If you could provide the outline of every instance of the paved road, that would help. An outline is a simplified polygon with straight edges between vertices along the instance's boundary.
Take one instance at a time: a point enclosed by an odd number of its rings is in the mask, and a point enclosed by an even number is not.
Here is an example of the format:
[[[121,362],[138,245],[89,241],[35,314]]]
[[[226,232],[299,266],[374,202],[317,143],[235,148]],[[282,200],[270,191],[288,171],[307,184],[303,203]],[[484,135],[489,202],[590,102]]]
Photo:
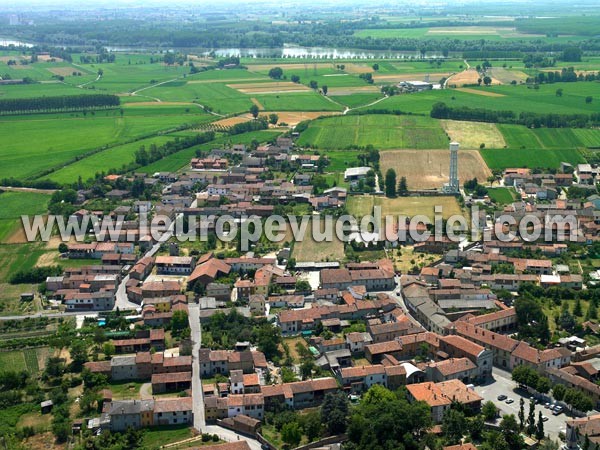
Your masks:
[[[484,398],[484,402],[489,400],[494,402],[501,411],[501,414],[514,414],[517,420],[520,407],[520,400],[524,392],[515,390],[517,387],[516,383],[512,381],[510,373],[493,367],[493,381],[483,385],[475,386],[475,391]],[[544,429],[546,434],[553,440],[558,440],[558,433],[566,430],[565,420],[570,419],[563,413],[557,416],[552,415],[551,411],[542,405],[535,405],[535,417],[537,422],[539,410],[544,416],[548,417],[548,421],[544,423]],[[514,400],[514,403],[508,405],[506,402],[497,400],[498,395],[505,395]],[[525,396],[525,416],[527,417],[529,410],[529,399]]]
[[[200,308],[198,304],[191,303],[188,305],[189,313],[189,318],[191,333],[191,337],[193,342],[192,353],[193,357],[192,368],[192,392],[193,404],[194,428],[198,431],[205,433],[217,434],[222,439],[226,441],[231,442],[240,440],[247,441],[252,450],[261,450],[261,444],[254,439],[241,435],[230,430],[216,425],[207,425],[205,420],[202,384],[200,376],[200,370],[198,357],[198,353],[201,347],[201,329],[199,317]]]
[[[130,278],[128,274],[122,280],[117,289],[114,310],[118,308],[121,310],[130,310],[139,308],[141,306],[128,300],[126,289],[126,283]],[[158,242],[151,247],[142,257],[152,257],[159,251],[161,244],[168,241],[173,235],[175,228],[175,224],[178,219],[184,215],[179,214],[166,231],[162,235]],[[197,205],[197,198],[189,205],[194,209]]]

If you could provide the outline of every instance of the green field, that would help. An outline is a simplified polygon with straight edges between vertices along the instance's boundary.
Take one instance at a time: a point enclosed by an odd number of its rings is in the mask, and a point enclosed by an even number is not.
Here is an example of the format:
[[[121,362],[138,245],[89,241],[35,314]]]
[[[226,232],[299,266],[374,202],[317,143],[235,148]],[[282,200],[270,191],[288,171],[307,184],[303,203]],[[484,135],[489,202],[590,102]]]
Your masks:
[[[390,198],[368,195],[349,196],[347,202],[347,206],[349,213],[356,217],[362,217],[373,213],[373,207],[377,206],[381,207],[381,213],[382,217],[389,215],[396,217],[400,215],[410,216],[424,215],[433,220],[435,207],[440,206],[443,208],[442,213],[444,219],[456,214],[461,214],[461,210],[456,198],[450,196],[412,197],[406,197]]]
[[[302,133],[298,141],[298,145],[329,149],[342,149],[356,146],[363,147],[370,144],[379,149],[401,148],[424,149],[446,148],[448,140],[441,126],[438,121],[425,117],[411,116],[369,115],[348,115],[315,120],[311,123],[306,131]]]
[[[263,106],[265,111],[340,111],[344,108],[316,92],[301,93],[275,94],[259,95],[261,94],[252,95],[252,97],[258,100]]]
[[[595,148],[600,147],[600,130],[596,129],[543,128],[533,129],[518,125],[499,124],[498,127],[502,133],[509,148],[546,148],[550,149],[555,148],[561,149],[570,148]]]
[[[198,108],[192,108],[187,114],[184,109],[170,111],[148,108],[128,108],[122,117],[116,110],[98,112],[94,115],[77,113],[69,114],[55,114],[5,117],[0,118],[0,132],[12,138],[5,141],[0,152],[0,178],[8,177],[23,178],[34,177],[42,171],[59,166],[80,155],[103,146],[108,146],[127,142],[184,124],[190,124],[206,121],[209,116]]]
[[[499,204],[507,204],[513,202],[516,194],[512,188],[498,187],[500,188],[493,188],[488,189],[488,195],[491,199],[493,201]]]
[[[165,136],[158,136],[114,147],[109,149],[92,155],[67,166],[52,173],[48,178],[61,183],[72,183],[77,181],[79,176],[84,180],[91,178],[97,173],[103,171],[107,172],[110,169],[118,169],[122,166],[135,161],[135,153],[142,145],[149,149],[151,144],[155,144],[159,146],[176,138],[165,134]]]
[[[43,364],[48,354],[48,347],[41,347],[14,351],[4,352],[0,352],[0,371],[27,371],[32,374],[37,374],[40,370],[40,362]]]
[[[374,107],[380,109],[386,109],[423,114],[429,114],[434,103],[441,101],[450,106],[459,107],[483,108],[493,110],[511,110],[518,114],[523,111],[540,113],[559,112],[566,114],[576,114],[597,112],[600,101],[600,83],[594,82],[579,82],[575,83],[557,83],[541,85],[538,90],[529,88],[525,85],[505,85],[489,87],[475,87],[469,92],[464,92],[458,89],[434,90],[405,95],[395,95],[380,102]],[[562,97],[556,96],[556,89],[563,89]],[[589,104],[584,99],[589,96],[596,100]],[[485,93],[497,94],[501,96],[490,96]]]
[[[491,170],[516,167],[539,168],[559,168],[561,162],[567,162],[574,165],[581,163],[585,163],[585,159],[579,151],[575,149],[536,149],[529,148],[527,149],[487,149],[479,150],[486,163]]]
[[[47,206],[50,196],[46,194],[42,194],[30,192],[15,192],[7,191],[0,194],[0,243],[5,242],[11,235],[17,231],[20,225],[20,216],[24,214],[28,215],[43,214],[47,212]]]

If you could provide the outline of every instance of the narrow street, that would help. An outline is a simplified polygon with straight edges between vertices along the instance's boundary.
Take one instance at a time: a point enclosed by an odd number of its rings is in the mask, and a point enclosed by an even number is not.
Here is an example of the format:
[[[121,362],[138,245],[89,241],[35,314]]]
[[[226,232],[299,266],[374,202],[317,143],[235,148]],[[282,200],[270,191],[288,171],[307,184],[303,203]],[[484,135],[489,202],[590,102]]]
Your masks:
[[[188,304],[189,314],[189,320],[193,345],[192,348],[192,389],[193,407],[194,427],[197,431],[205,433],[216,434],[223,440],[230,442],[241,440],[247,441],[252,450],[261,450],[261,444],[254,439],[241,435],[230,430],[216,425],[206,425],[204,410],[204,406],[202,385],[198,355],[201,345],[201,330],[199,314],[200,308],[198,304],[194,303]]]

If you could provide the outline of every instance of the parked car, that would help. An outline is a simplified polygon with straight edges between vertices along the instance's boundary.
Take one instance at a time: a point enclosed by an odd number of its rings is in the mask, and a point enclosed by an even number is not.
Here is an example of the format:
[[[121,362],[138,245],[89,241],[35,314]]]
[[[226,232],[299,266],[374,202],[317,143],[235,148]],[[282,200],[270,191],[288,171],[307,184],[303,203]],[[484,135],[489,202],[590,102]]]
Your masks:
[[[552,414],[555,415],[559,415],[563,412],[563,408],[560,406],[556,406],[553,411]]]
[[[506,399],[505,403],[507,404],[511,404],[514,403],[514,400],[511,398],[507,398],[509,399]]]
[[[502,394],[503,395],[499,395],[497,398],[498,401],[503,401],[507,399],[507,396]]]
[[[543,415],[542,417],[542,421],[545,422],[549,420],[549,418],[547,416]]]

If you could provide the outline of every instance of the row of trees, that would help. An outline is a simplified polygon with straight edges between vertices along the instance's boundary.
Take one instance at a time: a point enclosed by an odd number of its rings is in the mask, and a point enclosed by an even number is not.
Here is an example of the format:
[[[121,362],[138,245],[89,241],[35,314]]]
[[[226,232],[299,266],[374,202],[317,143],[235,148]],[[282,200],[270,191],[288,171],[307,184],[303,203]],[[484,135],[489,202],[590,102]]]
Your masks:
[[[512,379],[521,385],[529,387],[542,394],[548,394],[552,387],[552,394],[555,400],[559,401],[563,401],[572,408],[583,413],[593,409],[594,403],[591,397],[574,388],[569,388],[561,384],[556,384],[553,388],[550,379],[541,375],[533,368],[523,365],[514,368],[512,372]]]
[[[120,100],[118,96],[105,94],[92,94],[88,95],[82,95],[26,98],[4,99],[0,99],[0,114],[10,113],[31,112],[35,111],[42,112],[68,110],[76,110],[96,108],[110,108],[119,106]]]
[[[433,105],[430,113],[430,117],[438,119],[447,119],[471,121],[500,123],[519,124],[532,128],[538,128],[542,127],[553,128],[563,128],[568,127],[579,128],[583,128],[600,123],[600,113],[584,114],[566,114],[522,112],[518,115],[513,110],[490,110],[481,108],[459,107],[451,107],[442,102],[438,102]]]
[[[198,145],[211,141],[215,139],[215,134],[212,130],[204,133],[199,133],[195,135],[181,138],[179,137],[160,146],[152,143],[147,151],[145,146],[141,146],[135,153],[135,162],[141,166],[144,166],[161,159],[169,155],[190,147]]]
[[[538,84],[562,82],[576,82],[595,81],[600,80],[600,72],[596,73],[577,73],[572,66],[568,68],[564,68],[560,71],[540,72],[534,77],[533,81]]]

